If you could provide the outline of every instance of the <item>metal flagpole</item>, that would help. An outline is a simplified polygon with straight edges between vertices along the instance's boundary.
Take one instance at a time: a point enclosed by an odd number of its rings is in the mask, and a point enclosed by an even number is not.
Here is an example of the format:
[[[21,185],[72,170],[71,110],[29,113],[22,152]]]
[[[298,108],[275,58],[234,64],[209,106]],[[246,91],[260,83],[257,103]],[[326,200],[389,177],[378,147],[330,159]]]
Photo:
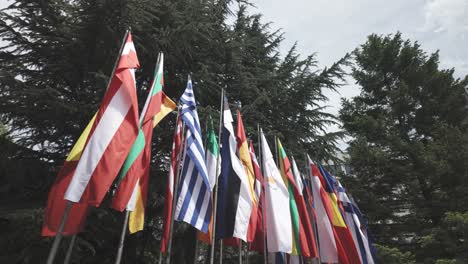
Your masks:
[[[76,240],[77,234],[74,234],[71,239],[66,255],[64,262],[64,264],[69,264],[70,262],[72,253],[74,246]]]
[[[174,205],[177,200],[178,193],[178,189],[180,182],[180,174],[182,170],[183,166],[184,160],[181,160],[182,155],[182,151],[179,151],[178,159],[179,163],[178,170],[177,169],[176,179],[174,187],[174,194],[172,202],[173,211],[172,212],[172,217],[170,225],[169,242],[167,252],[166,260],[167,264],[170,264],[171,258],[172,243],[173,235],[174,224],[175,218],[175,214],[176,210],[174,210]],[[185,136],[185,122],[183,122],[182,127],[182,134],[183,142],[182,146],[184,151],[183,150],[183,155],[185,158],[186,148],[186,141],[187,143]],[[179,108],[179,112],[180,114],[180,110]]]
[[[125,236],[126,234],[129,217],[130,211],[126,210],[125,212],[125,216],[123,225],[120,239],[118,247],[117,255],[116,257],[115,264],[119,264],[121,261],[121,259],[123,251]]]
[[[264,264],[267,264],[268,260],[267,245],[266,231],[265,216],[265,209],[264,211],[265,205],[265,199],[263,199],[262,202],[262,218],[263,238],[264,258]],[[260,128],[259,124],[257,124],[258,137],[259,155],[258,163],[259,163],[262,174],[262,177],[264,177],[264,171],[262,157],[262,148]],[[263,178],[264,182],[264,186],[266,183],[265,178]],[[266,188],[263,188],[262,192],[266,192],[265,191]],[[263,197],[265,197],[264,193]],[[262,196],[260,196],[260,200],[261,198]]]
[[[217,216],[216,218],[217,210],[218,187],[218,180],[220,171],[220,156],[219,156],[217,157],[216,166],[216,184],[214,189],[214,193],[213,197],[214,201],[213,214],[213,222],[211,238],[210,259],[210,264],[214,264],[215,239],[216,228],[216,224]],[[220,114],[219,122],[218,141],[218,149],[222,148],[221,147],[221,137],[223,118],[224,89],[222,87],[221,91]],[[221,239],[220,244],[221,252],[220,257],[220,261],[222,261],[222,241]],[[219,154],[220,155],[220,151]]]
[[[62,220],[56,235],[54,239],[54,241],[47,260],[47,264],[53,264],[55,257],[63,235],[62,234],[64,227],[67,218],[73,202],[67,201],[66,207],[63,216],[62,215]],[[108,90],[112,80],[112,78],[115,73],[116,68],[123,49],[125,44],[125,42],[130,31],[127,29],[124,35],[122,43],[118,54],[119,54],[115,62],[114,63],[113,69],[111,74],[107,85],[106,90]]]
[[[223,240],[220,240],[220,253],[219,264],[222,264],[223,260]]]
[[[121,236],[118,247],[117,255],[116,257],[115,264],[120,264],[123,251],[125,237],[126,235],[128,222],[129,220],[129,215],[130,213],[127,209],[126,211],[122,229]],[[161,53],[158,54],[157,62],[155,68],[155,72],[159,66],[161,58]],[[140,116],[140,129],[141,127],[143,118],[145,113],[141,113]],[[117,183],[120,184],[120,183],[121,182]]]
[[[318,229],[315,221],[313,212],[312,211],[312,204],[310,204],[309,207],[309,214],[314,233],[315,240],[317,245],[318,263],[321,263],[320,251],[320,247],[318,235]],[[309,185],[310,193],[312,196],[312,200],[313,198],[313,193],[312,178],[313,176],[311,171],[310,168],[308,160],[308,155],[306,154],[305,153],[306,171],[307,175],[309,178],[308,183],[309,181]]]
[[[239,239],[239,243],[238,250],[239,250],[238,255],[238,263],[241,264],[242,264],[242,240]]]
[[[48,256],[47,263],[48,264],[53,264],[59,245],[63,236],[62,233],[70,210],[73,203],[69,201],[67,201],[66,207],[60,224],[51,249]]]

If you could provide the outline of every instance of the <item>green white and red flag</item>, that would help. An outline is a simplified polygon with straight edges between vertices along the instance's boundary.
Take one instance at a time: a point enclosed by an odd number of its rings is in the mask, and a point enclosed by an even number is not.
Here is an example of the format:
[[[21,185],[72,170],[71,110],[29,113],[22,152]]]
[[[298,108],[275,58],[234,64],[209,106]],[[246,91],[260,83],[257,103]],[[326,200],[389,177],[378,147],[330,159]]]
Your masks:
[[[316,242],[306,205],[302,195],[302,190],[300,190],[293,174],[291,164],[281,143],[278,138],[277,142],[279,155],[279,160],[281,172],[285,184],[288,188],[289,194],[290,212],[293,230],[293,246],[291,255],[301,255],[308,258],[314,258],[318,257]]]
[[[163,74],[163,61],[164,57],[161,52],[152,84],[139,121],[139,133],[123,165],[119,175],[119,179],[120,183],[112,201],[112,208],[121,211],[125,209],[130,210],[129,226],[130,234],[142,230],[144,225],[144,211],[148,189],[149,173],[149,169],[151,161],[151,145],[154,127],[166,116],[176,108],[176,104],[168,97],[163,92],[164,81]]]

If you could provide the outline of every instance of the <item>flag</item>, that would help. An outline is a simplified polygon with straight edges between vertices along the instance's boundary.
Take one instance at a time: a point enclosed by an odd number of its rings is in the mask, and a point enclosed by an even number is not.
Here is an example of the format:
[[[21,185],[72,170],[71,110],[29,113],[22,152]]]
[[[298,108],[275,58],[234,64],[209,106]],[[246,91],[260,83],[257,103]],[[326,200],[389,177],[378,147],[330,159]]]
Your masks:
[[[273,159],[273,157],[265,137],[262,131],[260,131],[261,137],[262,161],[264,170],[265,184],[265,211],[264,213],[266,225],[267,241],[268,252],[279,252],[292,253],[292,236],[293,238],[291,217],[284,217],[290,215],[289,192]]]
[[[173,211],[173,196],[174,186],[177,176],[179,165],[179,153],[181,149],[182,131],[182,122],[179,115],[177,121],[175,132],[173,138],[172,150],[171,155],[171,161],[166,188],[166,193],[164,205],[163,221],[164,221],[163,227],[163,231],[161,241],[161,252],[166,254],[169,241],[170,230],[170,226],[172,221]]]
[[[258,213],[257,215],[258,207],[259,193],[255,190],[256,178],[252,160],[252,152],[250,151],[244,129],[242,117],[240,111],[237,111],[237,130],[236,135],[237,143],[237,149],[240,159],[242,163],[248,179],[248,183],[250,194],[252,201],[251,211],[249,221],[247,237],[247,242],[252,242],[254,238],[256,232]]]
[[[186,90],[181,98],[182,104],[182,119],[185,123],[187,128],[186,137],[186,144],[185,148],[186,152],[184,159],[182,172],[180,176],[179,195],[176,207],[176,220],[186,222],[204,233],[208,232],[209,225],[212,213],[211,189],[207,170],[205,162],[205,153],[202,140],[199,120],[196,108],[196,102],[192,87],[192,82],[189,77]]]
[[[342,247],[342,250],[346,253],[347,263],[360,263],[360,258],[349,229],[344,220],[342,212],[340,209],[341,205],[336,194],[335,185],[336,179],[329,174],[322,166],[318,166],[319,170],[318,176],[320,179],[325,191],[329,195],[331,208],[327,211],[334,228],[336,241],[337,241],[338,252],[341,253],[340,247]],[[340,262],[345,263],[344,257],[346,256],[342,255],[343,260]]]
[[[366,264],[374,264],[371,251],[367,237],[363,232],[360,220],[356,212],[358,211],[348,196],[345,189],[338,180],[337,182],[338,186],[338,197],[342,204],[344,209],[344,218],[353,238],[354,243],[357,248],[361,262],[361,263]]]
[[[302,196],[302,190],[298,189],[302,187],[302,180],[298,183],[295,178],[291,169],[291,164],[279,139],[277,139],[277,142],[279,154],[279,161],[283,180],[289,191],[290,215],[292,223],[293,232],[292,255],[301,255],[307,257],[317,257],[316,245],[313,231],[310,224],[310,220],[304,200]]]
[[[139,67],[139,63],[131,35],[129,32],[108,89],[105,94],[103,101],[98,111],[88,139],[69,185],[65,193],[65,199],[72,202],[76,203],[80,201],[98,207],[123,164],[138,134],[138,105],[136,93],[135,76],[135,69]]]
[[[256,218],[255,216],[251,216],[249,224],[249,234],[254,231],[253,239],[249,245],[249,250],[259,251],[260,252],[264,250],[264,235],[265,237],[264,229],[265,231],[264,222],[264,218],[263,214],[265,210],[264,209],[265,201],[264,182],[260,167],[257,160],[254,149],[252,141],[250,141],[250,146],[249,150],[251,158],[255,176],[255,195],[258,201],[256,213],[253,209],[252,214],[256,214]],[[250,227],[254,225],[256,226],[251,228]]]
[[[212,122],[210,116],[210,126],[208,130],[208,135],[206,157],[206,161],[210,186],[212,192],[217,179],[221,170],[220,169],[221,164],[220,159],[219,148]],[[198,232],[198,239],[204,242],[209,244],[211,243],[212,233],[213,217],[211,217],[209,227],[209,229],[207,233]],[[211,197],[212,202],[214,197]]]
[[[56,178],[51,188],[48,196],[47,205],[44,211],[44,220],[42,228],[42,236],[55,236],[57,232],[64,214],[67,202],[64,198],[65,191],[71,180],[90,132],[92,126],[95,120],[96,115],[95,114],[80,136],[70,152]],[[66,223],[62,232],[63,235],[72,235],[81,232],[84,227],[88,206],[87,204],[73,203],[70,208]]]
[[[312,183],[312,192],[314,205],[316,216],[316,222],[318,234],[318,240],[320,256],[320,261],[327,263],[338,263],[338,256],[337,247],[331,222],[328,216],[326,208],[330,207],[330,203],[329,198],[322,186],[321,182],[318,176],[318,169],[308,155],[308,163],[310,167],[310,175]]]
[[[250,217],[254,201],[253,180],[253,174],[251,180],[245,170],[244,166],[249,166],[253,173],[252,163],[247,164],[247,158],[250,158],[247,152],[243,152],[245,164],[237,157],[236,152],[238,144],[234,132],[232,124],[233,120],[229,105],[226,97],[224,97],[223,120],[221,159],[222,157],[220,179],[218,189],[218,199],[216,237],[220,239],[235,237],[247,242],[247,236]],[[246,147],[243,151],[247,151]]]
[[[146,101],[141,113],[139,123],[139,133],[129,153],[119,174],[118,180],[119,184],[112,201],[112,208],[122,212],[125,209],[131,211],[129,219],[129,227],[130,233],[134,233],[143,229],[144,219],[144,211],[147,195],[149,176],[149,169],[151,161],[151,148],[153,129],[161,120],[176,108],[176,104],[164,94],[163,89],[164,85],[163,70],[164,55],[160,53],[159,59]]]

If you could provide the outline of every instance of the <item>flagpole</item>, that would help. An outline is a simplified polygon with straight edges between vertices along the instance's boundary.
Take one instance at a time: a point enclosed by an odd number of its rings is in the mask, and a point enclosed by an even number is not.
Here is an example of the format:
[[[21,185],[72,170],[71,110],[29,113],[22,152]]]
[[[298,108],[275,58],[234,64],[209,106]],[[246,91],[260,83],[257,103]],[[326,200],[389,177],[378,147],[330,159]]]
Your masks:
[[[172,214],[172,218],[170,224],[170,229],[168,246],[166,260],[166,264],[170,264],[171,260],[171,256],[172,244],[175,215],[176,210],[174,210],[174,205],[177,200],[178,193],[178,189],[180,182],[180,173],[182,169],[184,161],[181,161],[182,153],[183,152],[185,158],[186,147],[185,128],[185,122],[183,122],[182,125],[182,134],[183,142],[182,146],[184,151],[179,151],[178,156],[179,165],[175,177],[176,179],[174,189],[174,195],[172,201],[172,207],[173,209]],[[180,114],[180,106],[179,108],[179,116]]]
[[[239,243],[238,250],[239,250],[238,255],[238,263],[241,264],[242,264],[242,240],[239,239]]]
[[[121,261],[121,259],[123,251],[125,236],[126,234],[129,217],[130,211],[126,210],[125,211],[125,216],[123,225],[120,239],[118,247],[117,255],[116,257],[115,264],[119,264]]]
[[[211,238],[210,259],[210,264],[214,264],[215,239],[216,230],[217,212],[218,189],[218,176],[220,172],[219,170],[220,165],[219,163],[220,159],[218,155],[216,163],[216,186],[215,184],[213,199],[214,199],[213,218],[213,222]],[[221,141],[221,137],[223,117],[224,111],[223,113],[224,93],[224,88],[221,88],[220,111],[219,123],[218,138],[218,149],[220,149]],[[222,261],[222,251],[221,251],[220,257],[221,263]],[[222,241],[221,239],[220,244],[221,250],[222,250]]]
[[[262,202],[262,220],[263,236],[264,260],[264,264],[267,264],[268,260],[267,245],[266,231],[265,218],[265,209],[264,211],[265,205],[265,199],[263,199]],[[262,177],[264,177],[264,173],[262,155],[262,146],[261,139],[260,126],[261,125],[257,124],[258,138],[259,154],[259,158],[258,162],[262,173]],[[266,178],[263,178],[264,182],[264,186],[266,184],[265,179]],[[266,192],[265,191],[266,188],[263,188],[262,192]],[[260,195],[260,200],[262,196],[262,195]],[[263,196],[264,197],[265,197],[265,193]]]
[[[77,234],[74,234],[71,239],[66,255],[64,262],[64,264],[69,264],[74,246],[76,240]]]
[[[62,234],[68,215],[72,205],[72,202],[68,201],[67,202],[66,207],[64,213],[62,217],[62,220],[56,235],[52,246],[48,256],[47,263],[48,264],[53,264],[55,257],[63,235]],[[121,56],[121,54],[125,45],[125,42],[127,38],[130,31],[127,29],[124,35],[122,43],[119,50],[118,56],[114,63],[113,69],[106,87],[106,91],[109,88],[119,60]]]
[[[312,203],[309,206],[309,213],[311,221],[312,226],[314,230],[314,235],[317,246],[318,262],[319,263],[321,263],[320,249],[320,245],[318,235],[318,229],[315,220],[312,207]],[[311,172],[307,153],[305,154],[306,170],[307,175],[309,178],[309,185],[310,193],[313,199],[313,189],[312,182],[313,178],[312,172]]]
[[[67,201],[64,213],[53,243],[53,244],[49,253],[47,261],[47,264],[53,264],[56,254],[62,238],[63,237],[62,233],[72,205],[72,202],[68,201]]]

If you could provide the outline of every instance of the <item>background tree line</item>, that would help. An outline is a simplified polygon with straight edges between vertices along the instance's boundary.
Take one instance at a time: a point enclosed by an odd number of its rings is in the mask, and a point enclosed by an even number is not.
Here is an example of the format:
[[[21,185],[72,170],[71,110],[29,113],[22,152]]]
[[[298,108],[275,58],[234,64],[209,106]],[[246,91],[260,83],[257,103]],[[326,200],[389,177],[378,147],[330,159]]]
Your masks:
[[[256,141],[256,127],[258,122],[270,138],[278,135],[289,152],[301,161],[306,151],[317,160],[335,159],[338,141],[346,132],[352,136],[349,149],[353,175],[342,179],[368,217],[371,230],[375,237],[382,263],[454,261],[464,262],[467,258],[468,200],[464,195],[468,190],[467,169],[468,143],[466,102],[463,95],[468,79],[460,80],[453,77],[453,70],[439,70],[437,53],[428,55],[422,51],[418,44],[403,40],[399,34],[384,37],[373,35],[350,55],[324,69],[318,69],[313,55],[298,54],[294,46],[283,56],[279,49],[283,39],[282,33],[261,20],[261,15],[247,12],[248,1],[234,1],[74,0],[29,1],[19,0],[0,12],[0,37],[4,42],[0,50],[0,143],[0,219],[2,223],[0,230],[0,261],[7,263],[34,263],[45,258],[52,240],[40,237],[42,213],[48,190],[69,149],[100,104],[125,29],[131,27],[141,66],[136,75],[140,102],[144,102],[159,50],[165,53],[165,92],[176,101],[182,93],[188,73],[192,74],[202,127],[209,114],[217,121],[221,87],[225,88],[234,109],[240,103],[247,134]],[[124,257],[124,263],[153,263],[158,259],[162,221],[161,217],[167,173],[168,157],[175,120],[175,114],[165,119],[155,130],[146,226],[144,231],[128,237]],[[92,211],[87,222],[86,231],[79,236],[73,259],[77,263],[113,263],[123,215],[107,208],[105,201],[102,207]],[[340,89],[346,76],[344,68],[352,64],[352,77],[361,88],[361,95],[343,103],[339,118],[327,113],[323,106],[327,99],[323,91]],[[176,264],[193,259],[194,232],[182,224],[177,224],[174,246]],[[345,132],[328,132],[327,127],[341,119]],[[235,260],[234,250],[228,250],[227,257]]]

